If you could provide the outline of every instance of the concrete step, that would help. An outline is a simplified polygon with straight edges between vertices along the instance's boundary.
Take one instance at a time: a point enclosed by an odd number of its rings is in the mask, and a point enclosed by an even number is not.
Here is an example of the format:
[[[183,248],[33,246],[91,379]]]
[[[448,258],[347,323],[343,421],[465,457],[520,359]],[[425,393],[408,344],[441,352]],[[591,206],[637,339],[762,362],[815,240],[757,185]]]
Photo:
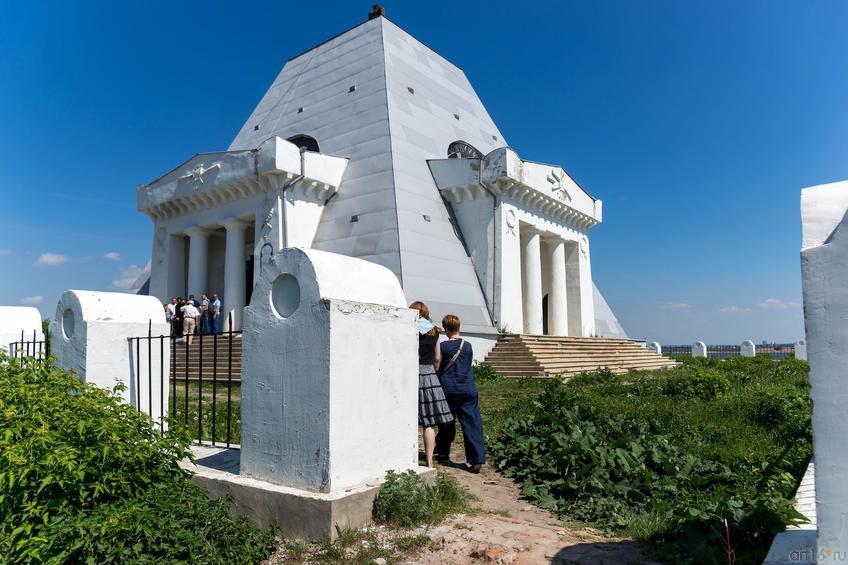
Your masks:
[[[617,373],[622,373],[632,370],[642,370],[668,368],[678,365],[673,361],[646,349],[639,343],[624,339],[586,338],[578,337],[511,335],[504,335],[486,358],[485,362],[490,364],[501,374],[507,376],[527,376],[564,374],[569,375],[606,367]]]

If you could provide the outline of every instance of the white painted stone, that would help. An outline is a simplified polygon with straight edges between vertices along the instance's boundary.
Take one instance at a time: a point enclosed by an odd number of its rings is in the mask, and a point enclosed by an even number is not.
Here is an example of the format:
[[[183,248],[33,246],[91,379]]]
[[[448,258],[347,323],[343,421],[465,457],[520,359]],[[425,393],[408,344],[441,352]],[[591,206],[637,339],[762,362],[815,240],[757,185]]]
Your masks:
[[[660,344],[658,342],[654,341],[647,345],[647,349],[649,349],[660,355],[662,355],[662,348]]]
[[[335,492],[381,478],[387,470],[402,471],[417,468],[417,374],[418,370],[416,312],[408,309],[398,280],[391,271],[374,263],[322,251],[291,248],[263,255],[251,304],[245,309],[242,378],[241,474],[276,484],[317,492]]]
[[[815,467],[816,508],[818,531],[817,542],[820,562],[837,562],[837,556],[848,557],[848,450],[846,444],[848,421],[845,417],[845,408],[848,404],[848,386],[845,381],[845,368],[848,363],[848,237],[848,181],[804,189],[801,194],[802,240],[801,261],[808,362],[810,367],[810,392],[813,403],[813,436]]]
[[[807,361],[807,343],[805,339],[802,339],[795,342],[794,347],[794,354],[796,359],[803,360]]]
[[[0,306],[0,348],[11,354],[10,344],[21,341],[23,336],[23,341],[44,341],[42,329],[40,312],[35,307]]]
[[[166,321],[162,304],[154,297],[120,293],[68,290],[63,293],[58,303],[54,319],[50,322],[51,352],[59,368],[74,372],[82,381],[104,388],[111,389],[121,382],[127,387],[122,395],[125,400],[157,420],[167,413],[169,388],[168,379],[170,368],[169,325]],[[138,349],[127,340],[131,337],[165,336],[162,349],[154,341],[150,357],[146,346]]]
[[[740,349],[740,355],[744,357],[754,357],[756,354],[756,347],[752,340],[746,340],[741,343]]]
[[[691,350],[691,357],[702,357],[707,358],[707,348],[703,341],[697,341],[692,345]]]

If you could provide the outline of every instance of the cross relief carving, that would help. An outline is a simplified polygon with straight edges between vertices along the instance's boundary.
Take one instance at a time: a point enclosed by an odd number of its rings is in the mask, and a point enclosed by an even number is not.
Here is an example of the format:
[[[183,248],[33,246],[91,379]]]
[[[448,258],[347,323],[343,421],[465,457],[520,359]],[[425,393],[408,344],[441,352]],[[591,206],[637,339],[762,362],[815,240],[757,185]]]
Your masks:
[[[194,181],[198,181],[202,184],[204,184],[203,176],[211,171],[216,170],[221,168],[221,163],[215,163],[206,169],[202,163],[200,165],[186,174],[181,176],[178,180],[184,180],[191,179]]]

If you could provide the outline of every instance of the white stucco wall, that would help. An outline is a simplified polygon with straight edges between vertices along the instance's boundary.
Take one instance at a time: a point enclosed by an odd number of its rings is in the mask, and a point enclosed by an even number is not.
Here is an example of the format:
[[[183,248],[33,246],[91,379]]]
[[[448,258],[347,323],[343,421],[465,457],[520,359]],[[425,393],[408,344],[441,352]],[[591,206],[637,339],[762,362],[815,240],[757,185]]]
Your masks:
[[[0,348],[8,352],[10,344],[14,342],[21,342],[23,332],[23,341],[33,341],[34,336],[36,341],[43,341],[44,337],[41,326],[41,315],[37,308],[32,307],[0,306]]]
[[[317,492],[334,492],[382,477],[388,469],[401,471],[417,467],[417,345],[416,312],[408,309],[399,282],[389,269],[366,261],[315,250],[285,249],[264,258],[250,306],[246,308],[243,335],[241,473],[269,482]],[[279,299],[286,292],[280,283],[287,280],[290,301]]]
[[[848,181],[804,189],[801,195],[802,239],[801,262],[808,363],[810,367],[810,392],[813,402],[813,436],[815,468],[817,535],[819,562],[834,562],[848,554],[848,450],[845,445],[848,434],[848,421],[845,417],[845,408],[848,404],[848,386],[845,381],[845,368],[848,362],[848,283]]]
[[[68,290],[63,293],[57,305],[55,317],[50,323],[51,351],[59,368],[74,372],[82,381],[110,390],[120,381],[128,388],[122,393],[123,398],[156,420],[168,411],[168,377],[170,369],[170,347],[166,337],[164,349],[153,345],[152,355],[148,357],[146,344],[138,349],[127,340],[131,337],[169,336],[171,326],[166,322],[162,305],[156,297],[118,293]],[[159,377],[164,372],[164,383]]]

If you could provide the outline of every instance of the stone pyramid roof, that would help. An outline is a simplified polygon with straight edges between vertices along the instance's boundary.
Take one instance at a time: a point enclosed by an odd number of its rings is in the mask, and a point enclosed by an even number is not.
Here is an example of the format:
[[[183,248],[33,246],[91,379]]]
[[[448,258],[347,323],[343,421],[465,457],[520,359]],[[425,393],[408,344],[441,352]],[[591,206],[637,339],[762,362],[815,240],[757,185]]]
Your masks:
[[[384,17],[377,17],[353,28],[289,60],[230,145],[229,150],[253,149],[270,137],[310,136],[317,140],[321,152],[351,158],[337,195],[326,205],[313,247],[373,261],[391,269],[400,279],[408,300],[426,300],[435,318],[449,312],[460,315],[467,330],[492,330],[493,322],[471,260],[429,170],[426,160],[446,158],[449,144],[462,139],[483,153],[508,145],[462,71]],[[481,223],[480,230],[491,229]]]

